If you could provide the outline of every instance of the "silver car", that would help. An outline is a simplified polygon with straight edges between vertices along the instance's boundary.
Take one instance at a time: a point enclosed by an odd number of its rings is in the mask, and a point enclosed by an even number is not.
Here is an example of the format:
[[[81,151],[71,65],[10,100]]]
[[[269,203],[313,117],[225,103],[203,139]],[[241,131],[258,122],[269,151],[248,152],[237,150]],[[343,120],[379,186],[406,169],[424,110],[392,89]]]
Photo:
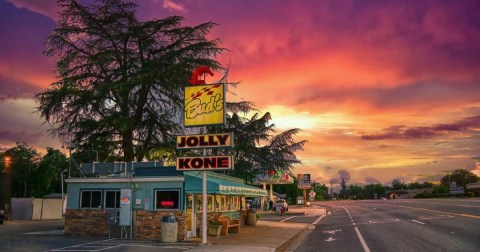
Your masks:
[[[275,213],[278,210],[280,212],[284,212],[288,211],[288,206],[287,202],[283,199],[279,199],[275,201],[274,208]],[[282,210],[283,208],[283,211]]]

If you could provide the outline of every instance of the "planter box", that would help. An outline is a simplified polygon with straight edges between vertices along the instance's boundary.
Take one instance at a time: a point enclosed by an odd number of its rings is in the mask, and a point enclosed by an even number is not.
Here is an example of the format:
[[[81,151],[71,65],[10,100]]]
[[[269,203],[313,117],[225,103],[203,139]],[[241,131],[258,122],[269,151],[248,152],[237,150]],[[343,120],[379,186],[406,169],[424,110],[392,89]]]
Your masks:
[[[222,225],[208,225],[207,232],[208,235],[217,236],[219,236],[221,231]]]

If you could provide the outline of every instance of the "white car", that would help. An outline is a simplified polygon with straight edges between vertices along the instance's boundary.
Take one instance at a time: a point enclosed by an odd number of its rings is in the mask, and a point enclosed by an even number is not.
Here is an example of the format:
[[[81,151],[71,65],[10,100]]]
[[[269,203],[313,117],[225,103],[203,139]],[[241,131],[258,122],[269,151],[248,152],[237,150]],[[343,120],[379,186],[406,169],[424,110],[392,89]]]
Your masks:
[[[284,212],[288,211],[288,206],[287,202],[283,199],[279,199],[275,201],[274,208],[273,210],[276,212],[279,211],[277,212]],[[282,210],[283,207],[283,211]]]

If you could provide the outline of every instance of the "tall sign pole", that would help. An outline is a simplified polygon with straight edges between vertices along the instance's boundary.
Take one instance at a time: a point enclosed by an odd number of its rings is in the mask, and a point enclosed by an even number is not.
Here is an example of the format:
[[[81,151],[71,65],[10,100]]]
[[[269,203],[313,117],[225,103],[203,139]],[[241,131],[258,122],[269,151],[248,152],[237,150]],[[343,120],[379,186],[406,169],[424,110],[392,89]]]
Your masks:
[[[203,208],[202,217],[202,244],[207,244],[207,193],[207,171],[203,169],[202,194],[202,210]],[[203,156],[205,157],[207,154],[207,150],[203,148]],[[203,128],[204,133],[206,133],[207,129],[205,125]]]
[[[303,190],[304,207],[305,206],[307,206],[307,197],[306,190],[311,188],[311,185],[310,174],[297,174],[298,188]]]
[[[194,149],[203,148],[203,157],[177,157],[177,170],[186,171],[202,171],[202,244],[207,244],[207,213],[208,209],[207,202],[207,186],[208,182],[207,175],[207,170],[228,170],[233,169],[233,161],[231,156],[207,156],[207,148],[225,147],[229,147],[233,146],[233,134],[207,134],[207,125],[220,125],[225,124],[225,108],[226,104],[225,95],[225,88],[223,84],[214,84],[206,85],[204,80],[200,80],[200,76],[208,74],[213,76],[213,72],[206,66],[202,66],[195,69],[189,82],[194,86],[185,86],[185,92],[184,123],[185,127],[194,127],[203,126],[203,135],[177,136],[177,149]]]

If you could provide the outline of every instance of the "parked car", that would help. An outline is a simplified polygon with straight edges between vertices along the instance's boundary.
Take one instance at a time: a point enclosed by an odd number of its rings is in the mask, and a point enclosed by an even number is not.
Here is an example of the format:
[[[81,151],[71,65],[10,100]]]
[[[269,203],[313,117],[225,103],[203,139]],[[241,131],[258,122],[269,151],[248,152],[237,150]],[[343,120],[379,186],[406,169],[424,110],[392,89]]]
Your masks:
[[[257,201],[259,200],[253,199],[254,200],[248,199],[246,201],[246,208],[249,209],[254,209],[256,210],[260,209],[260,202]]]
[[[281,199],[279,199],[275,201],[274,208],[275,209],[273,209],[276,213],[278,209],[279,211],[280,212],[284,212],[288,211],[288,205],[286,201],[287,200]]]
[[[3,224],[5,216],[5,212],[2,210],[0,210],[0,224]]]

